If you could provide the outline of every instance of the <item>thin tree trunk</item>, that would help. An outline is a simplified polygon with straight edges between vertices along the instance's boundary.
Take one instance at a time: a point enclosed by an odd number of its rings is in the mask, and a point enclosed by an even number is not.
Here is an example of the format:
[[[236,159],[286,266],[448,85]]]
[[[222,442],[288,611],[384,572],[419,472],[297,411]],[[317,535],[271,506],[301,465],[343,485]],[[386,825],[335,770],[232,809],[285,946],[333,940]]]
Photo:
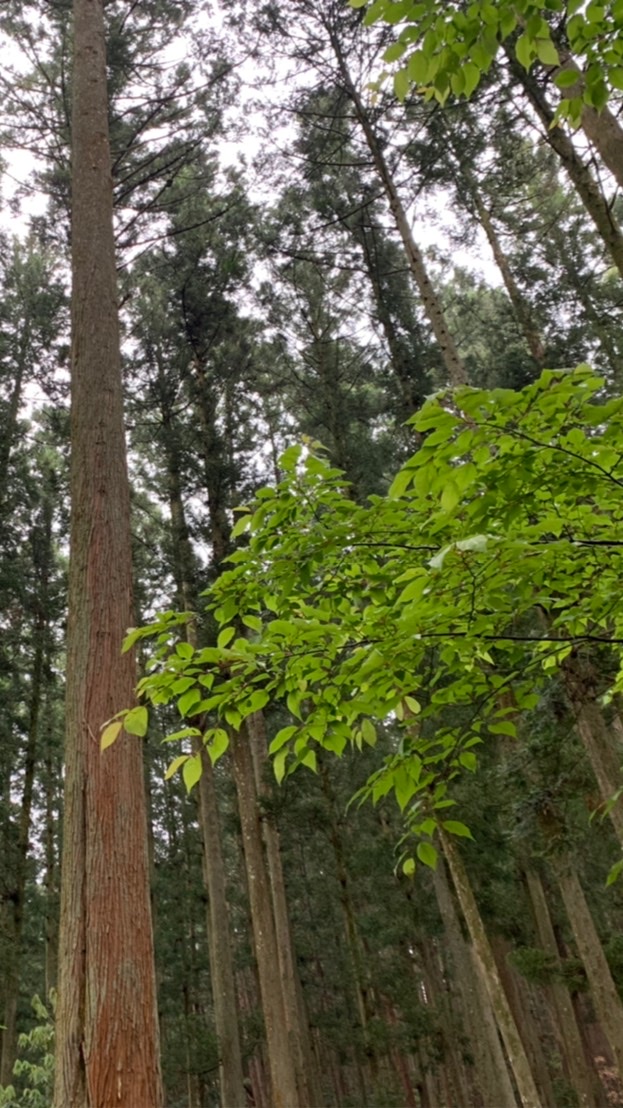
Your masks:
[[[623,1078],[623,1006],[613,979],[581,885],[576,871],[570,860],[564,859],[553,864],[565,908],[579,953],[585,969],[595,1009],[613,1053],[620,1078]]]
[[[442,303],[428,274],[423,255],[416,242],[394,178],[385,157],[368,112],[350,74],[337,31],[329,25],[327,29],[345,91],[352,104],[366,141],[375,167],[386,195],[395,224],[402,241],[408,264],[419,292],[423,306],[441,350],[450,384],[455,387],[467,384],[467,373],[447,324]]]
[[[581,1108],[600,1108],[601,1100],[596,1084],[596,1076],[586,1057],[582,1038],[569,991],[562,983],[554,981],[549,988],[554,1010],[554,1028],[558,1041],[561,1057],[570,1083],[577,1094]],[[537,936],[541,947],[556,967],[562,969],[562,963],[551,919],[547,897],[540,877],[533,868],[528,868],[525,873],[527,887],[532,907]]]
[[[121,642],[133,618],[130,509],[123,416],[109,141],[105,30],[102,0],[74,0],[74,54],[72,130],[72,435],[71,484],[72,506],[67,663],[65,802],[59,956],[59,995],[56,1026],[55,1108],[110,1108],[121,1105],[160,1107],[162,1103],[141,739],[125,736],[102,755],[99,740],[101,727],[112,715],[133,703],[136,672],[132,654],[121,655]]]
[[[271,888],[281,983],[291,1051],[295,1066],[302,1108],[312,1108],[319,1103],[318,1085],[313,1064],[308,1026],[296,967],[281,855],[279,832],[272,818],[266,815],[262,820],[262,826]],[[263,780],[265,769],[269,765],[267,740],[264,718],[261,712],[255,712],[246,720],[253,761],[257,793],[260,798],[264,787]]]
[[[469,932],[475,957],[483,978],[517,1086],[521,1103],[526,1108],[540,1108],[540,1100],[535,1081],[520,1035],[501,981],[494,955],[472,890],[470,881],[457,848],[450,835],[440,828],[439,832],[443,849],[457,895]]]
[[[299,1108],[299,1099],[295,1070],[289,1046],[289,1039],[280,980],[276,970],[279,964],[270,886],[264,858],[253,765],[247,730],[243,728],[240,734],[232,733],[230,737],[230,749],[239,810],[253,930],[267,1043],[272,1090],[272,1108]]]
[[[534,75],[525,71],[515,58],[512,49],[508,48],[506,52],[512,75],[522,88],[529,102],[544,125],[546,139],[558,155],[614,263],[623,277],[623,236],[610,207],[587,166],[577,152],[571,139],[561,127],[553,126],[554,112]]]

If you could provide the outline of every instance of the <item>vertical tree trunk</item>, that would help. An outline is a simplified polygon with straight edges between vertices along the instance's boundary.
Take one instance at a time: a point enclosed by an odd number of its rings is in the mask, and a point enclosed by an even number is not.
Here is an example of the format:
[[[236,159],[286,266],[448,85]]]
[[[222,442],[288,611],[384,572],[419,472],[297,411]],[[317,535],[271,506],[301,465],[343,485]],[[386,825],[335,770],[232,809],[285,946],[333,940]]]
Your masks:
[[[499,1029],[503,1040],[523,1108],[540,1108],[540,1099],[532,1071],[519,1032],[503,987],[495,960],[473,892],[470,881],[457,848],[450,835],[440,829],[440,838],[452,879],[470,936],[475,957],[481,972]]]
[[[270,816],[266,816],[261,820],[271,887],[279,966],[285,1013],[291,1051],[295,1066],[301,1104],[305,1108],[312,1108],[319,1103],[318,1087],[313,1063],[308,1024],[294,956],[294,952],[284,878],[278,829]],[[248,734],[253,761],[257,794],[262,797],[264,770],[269,763],[265,724],[262,712],[255,712],[247,720]]]
[[[586,972],[595,1009],[611,1047],[620,1078],[623,1079],[623,1006],[613,979],[581,885],[573,865],[568,859],[555,863],[555,870],[565,909],[570,922],[575,941]]]
[[[55,1108],[110,1108],[114,1105],[161,1107],[162,1103],[141,740],[127,735],[102,755],[98,736],[105,721],[134,700],[135,668],[132,654],[120,655],[122,638],[133,618],[129,489],[124,435],[110,161],[103,0],[74,0],[74,55],[72,125],[72,302],[71,521],[67,677],[65,800],[59,957],[59,994],[56,1039]]]
[[[299,1108],[299,1099],[294,1064],[290,1049],[288,1030],[278,969],[279,965],[270,884],[265,866],[253,765],[247,729],[243,728],[240,734],[230,734],[230,745],[234,778],[237,793],[254,938],[266,1035],[272,1090],[272,1108]]]
[[[599,1108],[600,1103],[599,1090],[596,1086],[596,1076],[585,1055],[584,1046],[570,994],[563,984],[555,981],[550,987],[553,1004],[555,1030],[563,1063],[570,1083],[577,1094],[581,1108]],[[538,940],[542,948],[557,967],[563,966],[550,915],[548,902],[541,879],[534,869],[528,868],[526,872],[526,883],[530,898]]]

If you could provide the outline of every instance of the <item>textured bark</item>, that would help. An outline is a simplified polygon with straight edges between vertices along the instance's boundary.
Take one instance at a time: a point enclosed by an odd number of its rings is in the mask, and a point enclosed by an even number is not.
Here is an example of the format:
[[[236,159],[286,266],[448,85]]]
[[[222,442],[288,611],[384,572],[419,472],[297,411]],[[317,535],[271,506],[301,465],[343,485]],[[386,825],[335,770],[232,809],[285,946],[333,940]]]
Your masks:
[[[351,77],[337,31],[329,25],[327,30],[345,92],[353,105],[355,115],[364,135],[377,173],[385,193],[394,222],[403,244],[407,261],[422,301],[423,306],[441,350],[450,385],[456,387],[467,383],[467,373],[447,324],[442,303],[427,271],[424,257],[415,240],[400,194],[365,105]]]
[[[252,758],[247,731],[244,727],[240,734],[231,733],[230,745],[234,778],[237,794],[253,931],[267,1044],[272,1090],[272,1108],[299,1108],[299,1099],[295,1070],[289,1046],[289,1039],[278,967],[278,956],[270,884],[265,864]]]
[[[554,112],[534,75],[525,71],[515,58],[513,50],[509,47],[506,52],[510,70],[544,125],[546,139],[558,155],[585,208],[619,271],[623,277],[623,236],[611,209],[589,169],[576,150],[571,139],[561,127],[553,126]]]
[[[464,1029],[474,1055],[475,1079],[485,1105],[497,1105],[501,1108],[515,1108],[516,1100],[489,998],[477,966],[473,951],[464,940],[452,895],[448,883],[441,857],[434,875],[435,892],[445,932],[445,947],[451,956],[453,973],[451,979],[460,996]],[[479,1027],[479,1034],[473,1035],[473,1027]]]
[[[577,654],[572,654],[563,662],[562,673],[565,689],[574,714],[576,729],[586,751],[598,784],[602,800],[606,803],[623,784],[621,766],[622,758],[598,702],[600,684],[598,675],[591,662]],[[623,800],[619,799],[610,809],[609,816],[619,841],[623,846]]]
[[[113,232],[103,0],[75,0],[72,130],[72,302],[71,519],[67,675],[65,802],[59,956],[59,992],[56,1039],[55,1108],[105,1108],[162,1104],[141,740],[126,736],[102,755],[98,737],[104,722],[134,699],[135,667],[131,654],[120,655],[123,636],[133,618],[129,494],[123,421],[116,277]]]
[[[577,947],[585,969],[595,1009],[611,1048],[620,1077],[623,1078],[623,1006],[609,968],[594,922],[575,868],[569,860],[562,860],[554,866],[563,901]]]
[[[470,881],[457,848],[449,835],[440,829],[440,835],[444,853],[470,936],[475,957],[483,979],[516,1083],[521,1103],[526,1108],[540,1108],[540,1098],[529,1061],[507,997],[502,984],[493,952],[472,890]]]
[[[311,1108],[320,1103],[317,1079],[313,1062],[309,1032],[302,993],[296,967],[281,855],[279,832],[273,819],[269,815],[261,819],[271,891],[276,935],[279,970],[290,1049],[295,1067],[300,1101],[303,1108]],[[247,720],[248,736],[252,755],[257,793],[261,797],[265,770],[269,762],[265,722],[261,712],[255,712]]]
[[[601,1101],[597,1078],[586,1055],[571,996],[567,988],[562,983],[554,982],[549,986],[554,1016],[554,1029],[567,1078],[577,1095],[581,1108],[599,1108]],[[540,876],[531,868],[526,873],[526,883],[532,907],[537,936],[541,947],[557,968],[562,969],[562,962],[551,919],[547,897]]]
[[[501,981],[522,1040],[542,1103],[546,1105],[554,1104],[556,1099],[545,1053],[547,1046],[552,1047],[552,1029],[542,1017],[547,1015],[547,1010],[543,1004],[541,995],[535,999],[533,986],[526,981],[508,961],[512,948],[509,942],[500,936],[495,936],[492,940],[492,946],[496,960]]]

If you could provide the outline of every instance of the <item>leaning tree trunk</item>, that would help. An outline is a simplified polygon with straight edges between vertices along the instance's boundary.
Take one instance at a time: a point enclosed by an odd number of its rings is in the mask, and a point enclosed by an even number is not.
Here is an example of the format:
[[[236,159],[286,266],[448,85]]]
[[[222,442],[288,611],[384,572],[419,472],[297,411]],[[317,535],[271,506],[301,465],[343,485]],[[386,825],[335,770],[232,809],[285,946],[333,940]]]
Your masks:
[[[71,518],[67,674],[65,801],[59,957],[59,994],[56,1035],[55,1108],[110,1108],[114,1105],[159,1107],[162,1102],[141,740],[126,736],[101,755],[99,738],[102,725],[119,710],[130,706],[134,699],[135,665],[131,654],[121,655],[122,637],[133,619],[130,508],[124,429],[112,203],[103,0],[74,0],[74,54],[72,124],[72,303]]]
[[[384,154],[376,132],[362,98],[352,79],[337,31],[328,25],[327,30],[345,92],[352,104],[356,118],[364,135],[375,168],[385,193],[396,228],[401,238],[409,267],[421,298],[422,304],[440,348],[450,384],[455,387],[467,384],[467,373],[447,323],[444,308],[426,268],[424,257],[414,238],[409,220],[393,175]]]
[[[540,1108],[540,1099],[532,1071],[500,977],[493,952],[480,915],[469,879],[458,850],[451,836],[441,829],[439,830],[443,850],[470,936],[475,957],[482,975],[515,1080],[522,1105],[526,1108]]]
[[[569,858],[554,861],[553,866],[578,951],[585,969],[595,1010],[611,1047],[619,1075],[623,1080],[623,1005],[614,981],[575,867]]]
[[[510,71],[517,82],[523,89],[526,97],[544,126],[546,139],[559,158],[616,266],[623,277],[623,235],[611,209],[589,169],[576,150],[570,137],[561,127],[554,125],[554,112],[534,75],[526,72],[516,59],[510,47],[506,51]]]
[[[539,874],[532,867],[525,870],[526,883],[532,907],[536,931],[540,945],[558,972],[556,977],[549,986],[553,1003],[553,1013],[555,1017],[555,1034],[558,1040],[561,1057],[571,1085],[577,1095],[580,1108],[598,1108],[600,1101],[595,1069],[589,1066],[569,990],[562,982],[562,962],[551,918],[547,897]]]

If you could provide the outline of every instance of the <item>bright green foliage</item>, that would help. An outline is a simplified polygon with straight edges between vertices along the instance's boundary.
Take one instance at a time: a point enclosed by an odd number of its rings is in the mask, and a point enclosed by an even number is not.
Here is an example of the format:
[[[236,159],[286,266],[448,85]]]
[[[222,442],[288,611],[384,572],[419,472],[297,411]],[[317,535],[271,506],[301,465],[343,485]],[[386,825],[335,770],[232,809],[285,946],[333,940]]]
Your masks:
[[[51,1102],[53,1084],[54,1062],[53,1046],[54,1042],[54,1030],[53,1015],[36,995],[32,1001],[32,1006],[39,1023],[27,1034],[19,1035],[19,1048],[20,1056],[15,1064],[14,1072],[22,1089],[18,1092],[14,1086],[0,1087],[0,1108],[47,1108]],[[54,1006],[54,994],[51,999]]]
[[[623,88],[623,3],[619,0],[609,3],[592,0],[586,6],[578,0],[548,0],[540,5],[528,0],[506,0],[494,3],[489,0],[476,0],[468,5],[432,0],[415,3],[411,0],[373,0],[365,12],[364,23],[371,24],[379,20],[403,26],[396,41],[385,51],[384,61],[401,63],[394,73],[394,92],[402,101],[412,84],[443,103],[449,94],[470,97],[493,62],[501,45],[512,36],[517,59],[527,70],[535,61],[549,67],[561,64],[558,48],[552,36],[552,28],[565,17],[565,31],[571,53],[584,73],[582,93],[564,102],[564,115],[578,123],[583,103],[601,110],[611,92]],[[557,75],[557,83],[563,91],[576,84],[577,74],[564,70]],[[368,0],[349,0],[354,8],[366,7]]]
[[[233,533],[250,537],[208,596],[221,630],[216,647],[191,652],[174,646],[176,627],[189,616],[170,613],[135,635],[156,635],[157,651],[139,692],[154,703],[175,701],[183,717],[213,713],[236,730],[247,716],[272,701],[284,704],[295,721],[279,731],[270,745],[278,780],[302,764],[314,770],[319,747],[341,755],[349,744],[374,746],[377,737],[372,721],[396,720],[403,734],[398,746],[370,778],[362,794],[376,801],[391,792],[417,834],[430,839],[443,810],[453,805],[447,784],[459,774],[476,770],[476,748],[488,736],[514,736],[516,711],[536,704],[536,689],[572,650],[592,641],[617,646],[623,641],[623,603],[619,584],[623,567],[623,399],[599,400],[603,382],[582,366],[574,372],[547,372],[522,391],[465,388],[432,396],[412,421],[424,444],[398,473],[387,495],[359,506],[348,497],[340,471],[330,467],[312,443],[288,449],[280,461],[286,477],[276,489],[261,489],[253,508],[238,520]],[[465,825],[451,819],[442,825],[452,834],[469,835]],[[221,730],[209,729],[204,740],[224,750]],[[434,866],[435,858],[429,849],[420,851],[420,860]]]

